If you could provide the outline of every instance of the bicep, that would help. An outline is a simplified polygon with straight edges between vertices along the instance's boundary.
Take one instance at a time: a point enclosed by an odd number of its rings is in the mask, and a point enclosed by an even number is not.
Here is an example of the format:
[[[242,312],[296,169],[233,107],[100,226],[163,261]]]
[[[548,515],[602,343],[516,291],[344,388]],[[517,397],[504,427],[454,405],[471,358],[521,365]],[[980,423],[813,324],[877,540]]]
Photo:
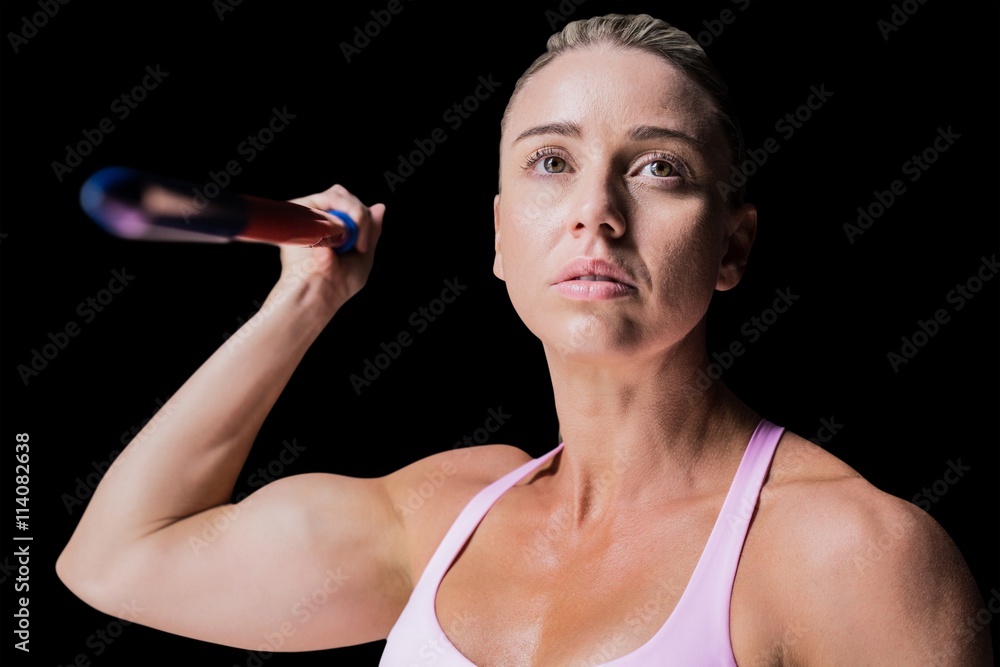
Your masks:
[[[286,478],[267,485],[238,504],[220,506],[183,519],[142,538],[123,553],[101,595],[103,611],[114,614],[121,604],[135,610],[135,622],[188,637],[241,648],[291,651],[318,650],[384,639],[409,595],[403,534],[380,481],[325,474],[308,474]]]

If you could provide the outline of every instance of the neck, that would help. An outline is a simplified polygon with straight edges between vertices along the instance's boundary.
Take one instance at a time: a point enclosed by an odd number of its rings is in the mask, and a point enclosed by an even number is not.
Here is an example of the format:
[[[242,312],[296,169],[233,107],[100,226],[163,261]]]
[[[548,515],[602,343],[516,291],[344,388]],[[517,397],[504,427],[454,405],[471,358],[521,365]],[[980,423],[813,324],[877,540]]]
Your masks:
[[[575,525],[581,527],[623,516],[657,504],[727,490],[759,417],[717,380],[709,382],[698,370],[707,368],[709,360],[703,343],[681,343],[667,351],[643,357],[634,356],[608,363],[596,363],[546,351],[564,449],[548,466],[545,488],[562,513],[571,512]]]

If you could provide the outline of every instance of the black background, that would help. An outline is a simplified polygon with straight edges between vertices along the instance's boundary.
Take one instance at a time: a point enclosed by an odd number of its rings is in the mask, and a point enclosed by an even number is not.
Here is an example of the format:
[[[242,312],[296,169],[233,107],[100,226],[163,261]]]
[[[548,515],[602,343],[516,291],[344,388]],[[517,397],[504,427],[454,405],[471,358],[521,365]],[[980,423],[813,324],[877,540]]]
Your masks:
[[[54,562],[83,511],[64,504],[79,482],[122,446],[123,434],[142,424],[255,309],[278,275],[277,248],[251,245],[144,244],[111,238],[84,217],[76,201],[82,180],[102,166],[122,164],[201,183],[234,158],[244,166],[231,189],[284,200],[342,183],[366,202],[389,205],[370,282],[337,316],[310,351],[261,431],[236,491],[249,491],[248,475],[275,460],[286,439],[306,448],[280,475],[325,471],[360,476],[381,475],[454,443],[483,425],[490,407],[512,415],[492,441],[512,443],[537,456],[557,444],[557,423],[541,344],[523,327],[491,269],[499,119],[517,77],[543,49],[558,3],[408,3],[348,64],[339,46],[388,3],[242,3],[220,18],[212,3],[90,3],[77,0],[66,5],[15,53],[8,38],[39,5],[6,1],[2,7],[2,345],[3,493],[9,511],[13,504],[14,434],[31,433],[31,654],[13,650],[13,540],[3,540],[4,664],[68,665],[81,653],[95,665],[246,665],[251,654],[131,625],[109,644],[93,637],[116,622],[76,599],[55,577]],[[998,590],[998,280],[992,280],[959,311],[945,296],[998,251],[997,3],[927,2],[885,40],[877,24],[894,13],[891,3],[779,3],[583,3],[570,17],[647,11],[697,35],[727,7],[735,17],[705,48],[731,84],[750,149],[775,136],[780,146],[752,179],[749,198],[760,207],[760,232],[745,281],[712,307],[710,345],[720,351],[786,287],[801,298],[723,376],[756,411],[806,437],[816,437],[823,418],[843,425],[824,446],[887,492],[909,500],[941,479],[952,461],[970,469],[928,508],[966,557],[985,600]],[[469,288],[358,396],[348,379],[409,325],[408,315],[440,294],[444,280],[457,278]],[[383,642],[331,651],[273,656],[267,666],[376,664]],[[383,174],[438,126],[449,138],[391,193]],[[852,245],[842,227],[898,178],[906,192]],[[941,307],[952,319],[896,373],[886,357]],[[116,128],[60,183],[50,166],[108,116]],[[441,120],[444,111],[473,92],[480,74],[501,82],[499,89],[456,130]],[[17,369],[72,319],[81,332],[25,385]],[[236,152],[240,142],[266,125],[275,106],[296,116],[251,164]],[[110,104],[157,65],[170,74],[125,120],[115,117]],[[948,126],[961,137],[914,183],[901,167]],[[136,278],[90,323],[76,308],[124,268]],[[822,84],[834,95],[787,140],[774,126]]]

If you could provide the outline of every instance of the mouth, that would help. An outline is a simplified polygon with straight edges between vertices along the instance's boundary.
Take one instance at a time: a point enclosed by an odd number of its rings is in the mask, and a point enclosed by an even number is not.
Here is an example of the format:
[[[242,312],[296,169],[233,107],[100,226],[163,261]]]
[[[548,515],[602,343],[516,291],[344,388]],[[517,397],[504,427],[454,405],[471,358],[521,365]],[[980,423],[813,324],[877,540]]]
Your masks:
[[[611,283],[620,285],[632,290],[636,289],[629,271],[615,263],[602,258],[590,257],[578,257],[567,264],[555,278],[554,284],[571,284],[585,282]]]
[[[575,300],[596,301],[625,298],[634,296],[637,292],[633,286],[616,280],[610,277],[601,275],[584,275],[566,279],[553,285],[552,289],[564,297]]]

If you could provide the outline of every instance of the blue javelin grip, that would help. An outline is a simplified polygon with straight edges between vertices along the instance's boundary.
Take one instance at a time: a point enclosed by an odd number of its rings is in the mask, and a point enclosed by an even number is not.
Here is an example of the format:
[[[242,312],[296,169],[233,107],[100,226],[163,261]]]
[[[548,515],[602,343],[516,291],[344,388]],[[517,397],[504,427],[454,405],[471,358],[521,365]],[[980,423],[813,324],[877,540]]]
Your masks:
[[[334,249],[336,254],[343,254],[350,251],[355,245],[357,238],[357,226],[353,219],[345,213],[341,211],[331,209],[326,212],[333,215],[342,221],[345,225],[347,232],[347,241],[342,245]]]

